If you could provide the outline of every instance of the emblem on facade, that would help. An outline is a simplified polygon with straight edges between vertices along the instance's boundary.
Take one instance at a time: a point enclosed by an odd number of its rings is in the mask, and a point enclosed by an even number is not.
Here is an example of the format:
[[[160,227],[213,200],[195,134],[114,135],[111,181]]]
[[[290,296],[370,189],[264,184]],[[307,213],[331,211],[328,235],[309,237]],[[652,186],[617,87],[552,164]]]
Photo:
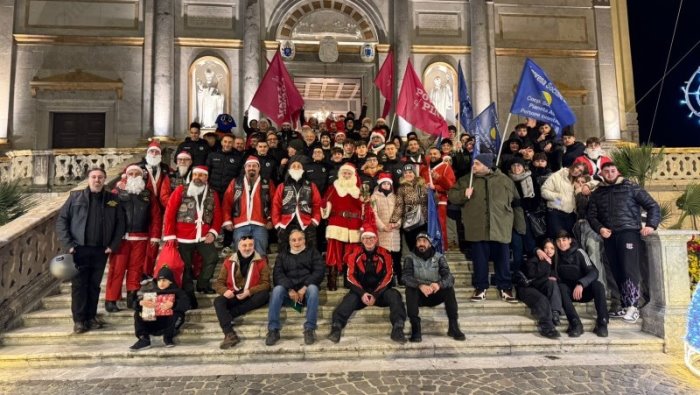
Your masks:
[[[319,49],[319,58],[321,62],[328,63],[332,63],[337,61],[338,55],[337,42],[334,37],[330,36],[325,36],[320,40]]]
[[[369,43],[366,43],[360,47],[360,57],[362,61],[368,63],[373,62],[375,58],[376,52],[373,45]]]
[[[282,41],[280,47],[280,51],[281,55],[284,60],[293,60],[296,54],[294,42],[290,40],[284,40],[286,41]]]

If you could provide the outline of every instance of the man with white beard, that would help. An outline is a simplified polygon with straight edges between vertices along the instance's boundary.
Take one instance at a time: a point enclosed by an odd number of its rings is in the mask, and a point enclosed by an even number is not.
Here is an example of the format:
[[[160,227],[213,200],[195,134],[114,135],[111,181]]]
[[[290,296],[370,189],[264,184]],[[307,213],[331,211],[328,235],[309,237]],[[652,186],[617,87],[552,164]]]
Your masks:
[[[208,187],[208,169],[204,166],[196,166],[192,172],[192,181],[188,184],[179,187],[172,193],[165,212],[164,225],[164,239],[168,244],[177,243],[180,254],[185,264],[185,270],[183,275],[182,288],[189,295],[192,308],[197,309],[197,301],[194,294],[192,263],[194,251],[198,251],[203,260],[203,267],[197,282],[197,291],[209,294],[215,293],[210,284],[218,258],[218,253],[213,243],[221,230],[223,217],[217,193]]]
[[[146,189],[149,190],[152,199],[158,203],[156,209],[153,213],[159,223],[162,223],[162,217],[169,199],[171,190],[169,174],[170,170],[169,165],[162,163],[161,148],[158,140],[154,140],[149,143],[146,154],[142,162],[139,164],[144,171],[144,176],[146,179]],[[159,250],[159,239],[153,239],[147,248],[143,271],[147,276],[154,276],[153,272],[157,255]]]
[[[609,157],[605,156],[599,139],[595,137],[587,138],[584,155],[577,157],[573,164],[582,163],[586,166],[588,174],[597,181],[602,181],[601,172],[602,167],[607,163],[612,162],[612,161]],[[589,192],[585,194],[591,193]]]
[[[184,151],[177,155],[176,160],[176,166],[175,170],[170,173],[170,179],[171,193],[179,186],[189,184],[191,180],[192,164],[192,157],[188,152]]]
[[[374,215],[369,204],[365,205],[370,196],[361,196],[360,184],[356,172],[356,168],[348,162],[340,167],[338,177],[326,191],[322,204],[322,217],[328,219],[328,225],[326,230],[327,248],[326,260],[328,281],[328,289],[332,291],[337,289],[337,275],[344,267],[343,258],[349,245],[360,243],[360,231],[363,224],[363,217]]]
[[[126,221],[126,233],[119,248],[110,255],[105,297],[105,308],[107,312],[119,312],[117,301],[121,298],[122,286],[126,274],[126,283],[127,295],[126,302],[127,308],[133,308],[143,271],[149,240],[157,240],[149,242],[155,244],[156,250],[160,238],[162,225],[160,216],[154,214],[158,209],[159,204],[152,196],[146,185],[143,176],[143,170],[137,164],[132,164],[125,170],[126,178],[119,182],[113,192],[117,194],[119,200],[119,204],[124,210]]]

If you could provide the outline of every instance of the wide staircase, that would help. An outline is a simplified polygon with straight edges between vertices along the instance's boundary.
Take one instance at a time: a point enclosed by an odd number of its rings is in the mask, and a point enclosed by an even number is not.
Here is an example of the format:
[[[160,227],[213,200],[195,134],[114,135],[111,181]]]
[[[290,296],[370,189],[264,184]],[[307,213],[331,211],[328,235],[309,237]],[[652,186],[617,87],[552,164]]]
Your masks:
[[[230,350],[220,350],[218,346],[223,337],[212,304],[215,295],[198,295],[199,309],[190,311],[173,348],[164,348],[160,337],[152,337],[153,348],[138,352],[129,352],[129,346],[134,343],[133,310],[123,310],[117,313],[105,313],[103,294],[100,300],[98,313],[106,323],[105,328],[78,335],[73,334],[70,307],[70,283],[61,284],[58,294],[43,298],[39,310],[22,315],[22,327],[0,335],[0,366],[64,367],[69,366],[202,363],[263,362],[306,360],[342,360],[516,355],[520,356],[569,353],[618,353],[663,352],[664,340],[641,331],[641,320],[635,324],[627,324],[619,320],[610,321],[608,338],[600,338],[591,332],[595,324],[593,303],[577,305],[586,332],[579,338],[570,338],[564,333],[567,323],[564,318],[560,327],[562,338],[552,340],[536,334],[536,323],[523,303],[510,304],[500,300],[494,287],[488,290],[486,301],[475,303],[469,301],[472,265],[459,253],[448,252],[447,257],[456,280],[456,292],[459,305],[459,322],[468,339],[460,343],[446,336],[448,322],[443,306],[421,308],[423,339],[421,343],[396,344],[389,339],[390,329],[388,308],[369,307],[355,313],[344,331],[340,343],[335,344],[327,340],[332,312],[347,290],[327,292],[323,283],[318,321],[317,342],[310,346],[304,345],[302,333],[304,314],[289,308],[282,309],[282,339],[276,346],[266,347],[264,341],[267,330],[267,308],[263,307],[235,320],[235,329],[243,341]],[[406,323],[406,334],[410,332],[410,325]],[[275,253],[269,257],[274,264]]]

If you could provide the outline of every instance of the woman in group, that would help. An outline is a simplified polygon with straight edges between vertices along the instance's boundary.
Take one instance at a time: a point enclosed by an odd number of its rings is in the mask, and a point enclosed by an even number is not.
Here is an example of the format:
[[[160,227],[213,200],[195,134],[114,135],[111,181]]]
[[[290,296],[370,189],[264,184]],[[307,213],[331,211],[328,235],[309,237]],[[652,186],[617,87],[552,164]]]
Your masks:
[[[378,176],[377,186],[371,196],[371,203],[375,216],[378,233],[378,244],[390,252],[392,259],[394,278],[394,282],[398,283],[402,282],[401,278],[402,272],[401,251],[401,241],[399,229],[392,227],[390,222],[396,202],[396,194],[394,193],[392,175],[388,173],[382,173]]]
[[[544,216],[538,218],[541,202],[540,187],[528,168],[526,169],[524,160],[520,157],[513,157],[510,162],[508,175],[514,183],[521,198],[521,206],[524,212],[526,220],[526,232],[523,236],[513,230],[512,234],[511,247],[513,254],[513,259],[510,271],[515,272],[519,271],[523,263],[525,254],[529,258],[534,255],[536,248],[536,242],[535,238],[543,235],[542,229],[538,230],[538,235],[533,234],[532,221],[540,221],[544,225]]]
[[[427,231],[427,186],[423,178],[418,176],[417,172],[416,165],[408,163],[404,166],[403,175],[400,180],[400,185],[396,194],[396,205],[390,219],[390,226],[394,229],[402,229],[406,242],[412,251],[415,246],[415,241],[417,236],[420,232]]]

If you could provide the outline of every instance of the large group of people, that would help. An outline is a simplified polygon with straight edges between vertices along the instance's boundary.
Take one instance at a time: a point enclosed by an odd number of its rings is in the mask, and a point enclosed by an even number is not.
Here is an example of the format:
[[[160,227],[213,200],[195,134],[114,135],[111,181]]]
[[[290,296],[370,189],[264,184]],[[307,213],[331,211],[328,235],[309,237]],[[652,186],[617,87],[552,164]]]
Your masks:
[[[60,239],[73,255],[79,273],[72,281],[72,308],[75,334],[102,327],[104,323],[96,314],[102,276],[108,261],[105,309],[109,313],[117,312],[126,278],[126,307],[135,310],[136,351],[150,347],[150,335],[163,335],[165,346],[172,346],[188,309],[198,309],[196,293],[217,295],[213,303],[224,337],[220,347],[228,350],[240,341],[234,329],[234,319],[269,303],[266,346],[280,341],[280,312],[283,306],[307,311],[302,333],[306,345],[315,343],[320,292],[325,278],[328,291],[349,290],[333,311],[328,339],[337,343],[353,312],[368,306],[388,307],[392,341],[405,343],[404,325],[408,318],[412,343],[422,341],[419,307],[444,304],[449,322],[448,337],[465,340],[458,323],[458,305],[446,251],[463,252],[473,263],[471,303],[483,302],[491,285],[497,287],[499,298],[508,303],[525,302],[536,318],[540,335],[557,338],[561,314],[567,316],[569,337],[580,336],[584,330],[573,303],[594,301],[596,312],[595,334],[606,337],[609,317],[636,323],[643,294],[641,240],[659,225],[659,206],[644,189],[622,177],[614,163],[603,153],[599,139],[590,137],[583,145],[568,128],[560,139],[550,126],[530,120],[516,126],[499,153],[482,149],[474,156],[475,138],[450,126],[450,138],[423,142],[414,131],[402,139],[382,120],[365,118],[365,106],[359,119],[351,111],[338,119],[319,120],[303,118],[299,130],[284,122],[278,131],[268,120],[244,120],[245,136],[206,129],[202,137],[199,123],[191,123],[188,136],[174,151],[174,169],[163,162],[159,142],[151,141],[141,162],[126,166],[123,178],[109,191],[104,169],[90,169],[87,189],[72,193],[58,216],[57,229]],[[163,245],[177,251],[185,266],[181,272],[155,261]],[[437,213],[443,237],[438,242],[427,232],[429,211]],[[278,245],[274,267],[268,260],[271,242]],[[160,296],[154,300],[143,298],[146,288]],[[435,210],[428,210],[429,194],[434,194]],[[214,273],[221,258],[225,258],[219,273]],[[493,262],[494,276],[489,275],[489,261]]]

